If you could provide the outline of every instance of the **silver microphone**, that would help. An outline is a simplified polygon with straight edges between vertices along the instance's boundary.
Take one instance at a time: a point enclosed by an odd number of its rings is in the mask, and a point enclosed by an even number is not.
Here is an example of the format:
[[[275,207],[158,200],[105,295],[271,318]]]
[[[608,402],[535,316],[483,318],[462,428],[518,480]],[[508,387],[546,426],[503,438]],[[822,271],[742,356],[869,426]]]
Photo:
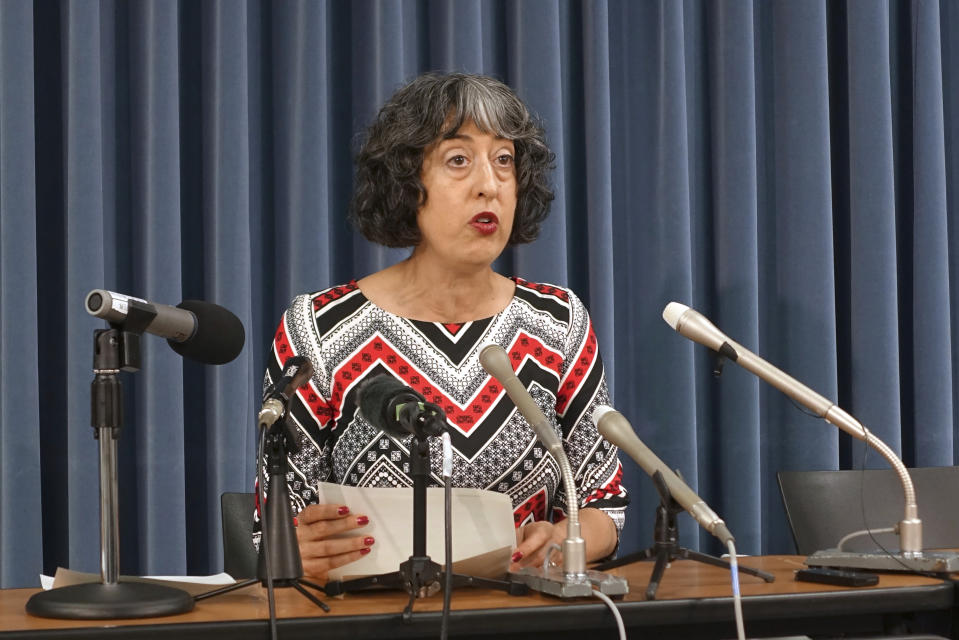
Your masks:
[[[661,473],[672,498],[680,505],[705,529],[725,544],[734,539],[724,522],[691,488],[640,440],[628,421],[622,414],[608,406],[601,405],[592,413],[592,420],[603,437],[629,455],[651,478],[657,471]]]
[[[167,339],[172,349],[181,355],[206,364],[224,364],[233,360],[242,350],[246,338],[242,323],[232,312],[216,304],[199,300],[185,300],[175,307],[151,302],[136,297],[100,289],[93,289],[85,298],[85,308],[90,315],[101,318],[125,331],[138,333],[147,332]]]
[[[486,371],[500,382],[517,408],[527,421],[539,439],[555,457],[560,458],[568,464],[565,451],[549,420],[545,416],[522,382],[518,379],[513,370],[508,356],[503,348],[498,345],[490,344],[481,349],[479,360]],[[567,487],[568,491],[573,487]]]
[[[289,402],[298,388],[306,384],[313,374],[314,369],[311,361],[306,356],[298,355],[289,357],[286,361],[279,378],[264,392],[263,401],[258,417],[258,424],[260,428],[266,429],[285,416]]]
[[[479,358],[484,369],[502,385],[507,394],[534,431],[538,438],[547,448],[560,465],[566,493],[568,518],[567,535],[562,547],[563,563],[561,575],[547,567],[537,568],[526,567],[516,576],[535,590],[563,597],[590,596],[594,588],[607,595],[620,595],[628,592],[628,586],[625,580],[616,576],[586,569],[586,555],[585,542],[582,538],[574,475],[561,440],[524,385],[516,376],[505,350],[498,345],[490,344],[481,349]]]
[[[865,429],[859,422],[837,407],[834,403],[802,384],[728,337],[703,315],[687,306],[677,302],[670,302],[663,311],[663,319],[675,330],[686,338],[704,345],[753,373],[802,405],[841,429],[860,439],[865,439]]]
[[[808,564],[899,570],[906,568],[913,570],[952,571],[959,569],[959,554],[951,552],[947,556],[940,552],[922,552],[922,524],[919,518],[914,486],[908,471],[896,453],[852,416],[834,403],[801,383],[722,333],[716,326],[700,313],[679,302],[670,302],[663,311],[663,318],[672,328],[685,337],[706,346],[731,360],[782,392],[823,419],[876,449],[893,467],[900,479],[904,491],[905,513],[897,528],[900,536],[900,558],[887,554],[860,554],[846,552],[815,558],[824,552],[818,552],[806,560]]]

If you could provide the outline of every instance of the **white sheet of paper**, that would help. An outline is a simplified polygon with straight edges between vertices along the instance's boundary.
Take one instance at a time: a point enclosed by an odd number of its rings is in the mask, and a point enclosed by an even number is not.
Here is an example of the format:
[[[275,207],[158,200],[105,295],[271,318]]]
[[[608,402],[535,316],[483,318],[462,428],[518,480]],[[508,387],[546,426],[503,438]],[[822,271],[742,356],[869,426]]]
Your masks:
[[[158,583],[180,588],[195,596],[218,586],[224,586],[235,583],[234,579],[226,573],[204,576],[120,576],[120,581]],[[100,582],[101,578],[100,574],[80,572],[58,567],[53,578],[41,574],[41,586],[45,590],[78,584]]]
[[[330,580],[342,580],[393,572],[413,554],[413,493],[411,488],[362,488],[322,482],[318,488],[319,502],[347,505],[353,514],[368,515],[370,525],[346,532],[343,536],[368,535],[375,539],[370,553],[354,563],[332,570],[329,574]],[[452,493],[452,552],[455,572],[474,576],[501,578],[507,573],[511,555],[516,544],[511,501],[505,494],[479,489],[453,488]],[[440,487],[427,488],[427,555],[442,566],[445,561],[444,536],[444,490]]]

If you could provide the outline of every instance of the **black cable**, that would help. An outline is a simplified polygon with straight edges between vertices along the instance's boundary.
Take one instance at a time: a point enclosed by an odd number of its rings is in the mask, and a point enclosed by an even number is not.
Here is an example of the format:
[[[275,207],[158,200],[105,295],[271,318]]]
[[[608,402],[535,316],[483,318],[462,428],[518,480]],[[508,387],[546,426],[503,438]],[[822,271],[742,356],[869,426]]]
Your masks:
[[[263,462],[265,454],[266,428],[259,428],[260,434],[257,460],[258,496],[261,528],[261,553],[265,554],[264,561],[267,584],[267,589],[269,613],[270,640],[277,640],[277,626],[270,546],[266,514],[266,503],[265,476],[263,472]]]
[[[893,555],[884,548],[882,546],[873,535],[871,528],[867,521],[867,516],[865,506],[865,497],[864,490],[866,465],[869,447],[868,442],[863,442],[863,449],[860,472],[860,508],[863,526],[873,543],[889,555]]]
[[[868,440],[863,445],[863,452],[861,464],[860,485],[860,505],[863,521],[863,525],[870,539],[881,551],[894,560],[905,569],[910,572],[923,575],[929,575],[935,577],[934,572],[928,572],[911,567],[900,559],[897,555],[891,552],[887,549],[877,540],[873,534],[872,529],[866,521],[864,486],[866,463],[869,447]]]

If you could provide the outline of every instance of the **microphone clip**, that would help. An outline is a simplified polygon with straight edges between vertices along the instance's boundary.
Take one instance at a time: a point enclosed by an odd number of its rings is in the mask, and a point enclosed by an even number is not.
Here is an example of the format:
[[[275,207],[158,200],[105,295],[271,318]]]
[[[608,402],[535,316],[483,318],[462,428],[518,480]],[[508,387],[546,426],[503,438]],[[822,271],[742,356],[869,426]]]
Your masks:
[[[388,405],[387,410],[404,430],[415,435],[417,439],[424,440],[429,437],[439,437],[446,429],[446,416],[442,408],[435,404],[427,402],[419,393],[412,392],[396,396]]]
[[[717,378],[721,377],[724,367],[726,360],[724,356],[718,353],[712,353],[712,360],[713,364],[711,374],[712,372],[713,377]]]
[[[720,377],[722,373],[724,365],[727,359],[737,362],[738,354],[734,348],[727,342],[723,342],[723,343],[718,350],[714,352],[713,367],[712,373],[714,377]]]
[[[156,308],[146,302],[131,298],[127,302],[127,312],[125,318],[120,322],[111,321],[110,325],[129,333],[142,334],[156,317],[157,313]]]

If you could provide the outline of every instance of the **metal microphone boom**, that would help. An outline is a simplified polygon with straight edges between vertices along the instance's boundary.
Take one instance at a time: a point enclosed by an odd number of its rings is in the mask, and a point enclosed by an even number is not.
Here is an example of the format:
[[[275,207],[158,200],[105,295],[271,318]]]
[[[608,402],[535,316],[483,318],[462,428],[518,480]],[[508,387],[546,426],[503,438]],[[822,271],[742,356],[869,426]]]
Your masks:
[[[773,386],[826,421],[876,449],[896,471],[903,486],[905,501],[904,519],[896,526],[900,537],[900,554],[846,552],[836,549],[817,552],[807,558],[807,565],[838,566],[873,569],[948,572],[959,570],[959,554],[952,552],[931,552],[922,550],[922,524],[919,518],[914,486],[907,469],[895,452],[852,416],[832,402],[729,338],[702,314],[678,302],[670,302],[663,311],[663,318],[672,328],[685,337],[706,346],[739,365]]]
[[[536,434],[560,465],[567,496],[568,519],[567,536],[562,546],[563,560],[562,570],[546,567],[538,568],[526,567],[518,574],[512,574],[535,590],[566,598],[571,597],[591,596],[594,588],[607,595],[621,595],[628,592],[628,585],[621,577],[586,569],[586,555],[585,542],[580,534],[581,530],[573,471],[559,437],[523,384],[516,376],[505,350],[497,344],[489,344],[481,349],[479,359],[485,370],[498,381]]]

